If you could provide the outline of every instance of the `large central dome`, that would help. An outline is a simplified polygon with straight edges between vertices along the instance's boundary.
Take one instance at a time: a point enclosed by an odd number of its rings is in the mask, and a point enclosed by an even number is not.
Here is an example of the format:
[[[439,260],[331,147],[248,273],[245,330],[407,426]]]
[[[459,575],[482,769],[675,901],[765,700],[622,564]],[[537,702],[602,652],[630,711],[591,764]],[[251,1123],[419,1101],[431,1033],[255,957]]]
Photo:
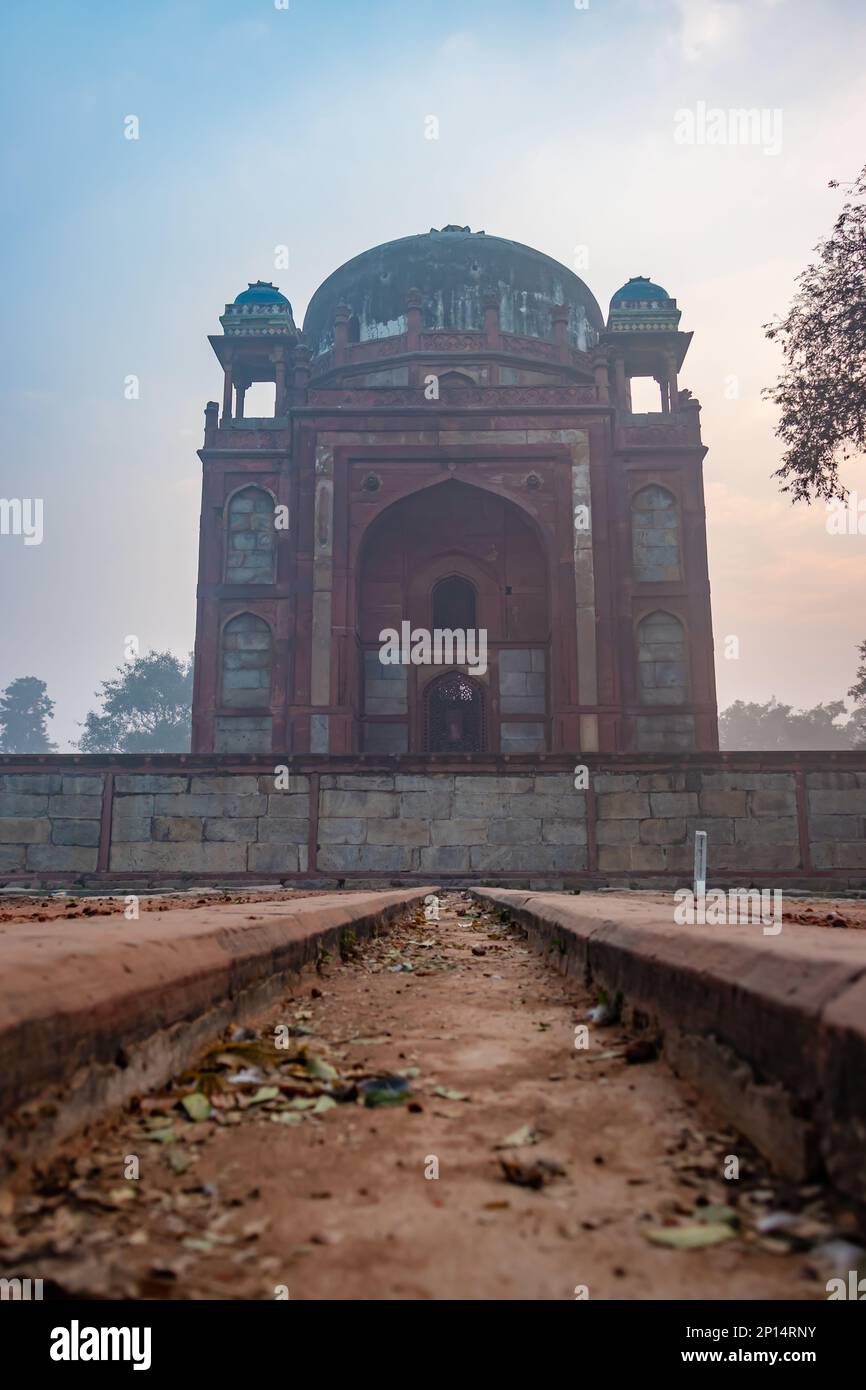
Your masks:
[[[560,304],[568,307],[567,337],[573,346],[585,350],[593,346],[604,323],[593,294],[577,275],[550,257],[523,244],[450,225],[438,231],[406,237],[377,246],[349,260],[324,281],[311,299],[304,323],[304,335],[315,355],[325,351],[332,345],[335,311],[341,303],[349,305],[354,338],[361,341],[405,332],[407,296],[411,289],[421,290],[423,326],[428,330],[480,330],[484,325],[483,297],[493,292],[499,296],[501,331],[544,339],[552,338],[551,308]]]

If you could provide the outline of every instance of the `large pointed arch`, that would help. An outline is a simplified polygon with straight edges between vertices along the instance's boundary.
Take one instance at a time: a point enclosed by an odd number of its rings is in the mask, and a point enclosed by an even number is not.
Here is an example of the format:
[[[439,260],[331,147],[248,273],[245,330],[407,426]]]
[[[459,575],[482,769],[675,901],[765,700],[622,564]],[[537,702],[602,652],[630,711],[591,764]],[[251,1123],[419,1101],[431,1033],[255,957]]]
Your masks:
[[[485,749],[532,748],[542,752],[548,745],[548,659],[551,627],[549,550],[527,512],[504,495],[451,477],[432,487],[416,489],[385,508],[366,529],[355,572],[355,634],[361,654],[358,695],[362,726],[360,745],[363,751],[426,751],[429,725],[426,690],[432,678],[448,673],[441,665],[383,664],[380,659],[383,632],[423,631],[458,630],[472,634],[472,661],[449,669],[474,676],[484,694]],[[453,590],[452,621],[444,622],[450,606],[436,601]],[[487,656],[479,659],[482,640]]]

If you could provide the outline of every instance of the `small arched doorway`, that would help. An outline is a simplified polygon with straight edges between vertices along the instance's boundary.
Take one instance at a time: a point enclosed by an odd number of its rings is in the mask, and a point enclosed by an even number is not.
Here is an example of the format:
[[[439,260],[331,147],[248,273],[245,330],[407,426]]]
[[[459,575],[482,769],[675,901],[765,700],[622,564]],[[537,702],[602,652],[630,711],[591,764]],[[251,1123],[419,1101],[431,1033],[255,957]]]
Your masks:
[[[453,575],[437,581],[432,591],[432,628],[468,631],[477,627],[476,612],[477,607],[475,587],[467,580],[457,575]]]
[[[460,672],[450,672],[431,681],[425,690],[425,751],[435,753],[460,752],[482,752],[486,750],[486,710],[484,689],[479,682]]]

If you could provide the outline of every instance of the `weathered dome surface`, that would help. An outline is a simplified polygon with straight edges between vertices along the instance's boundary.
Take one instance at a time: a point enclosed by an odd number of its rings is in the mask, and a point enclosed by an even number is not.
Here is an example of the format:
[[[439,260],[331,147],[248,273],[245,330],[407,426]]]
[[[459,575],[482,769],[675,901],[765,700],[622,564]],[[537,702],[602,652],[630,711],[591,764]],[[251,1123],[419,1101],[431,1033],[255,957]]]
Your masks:
[[[304,336],[315,355],[331,347],[335,314],[339,304],[346,304],[354,320],[352,336],[361,341],[404,333],[409,290],[420,289],[423,327],[427,330],[480,330],[484,325],[484,295],[499,294],[501,331],[545,339],[552,338],[551,308],[555,305],[568,306],[567,336],[572,345],[584,350],[593,346],[603,326],[602,312],[590,290],[577,275],[551,257],[522,244],[457,226],[391,241],[364,252],[345,263],[323,282],[311,299],[304,322]]]
[[[611,297],[611,304],[624,300],[648,301],[665,300],[670,298],[667,291],[644,276],[631,277],[627,283]]]
[[[277,287],[270,282],[257,281],[249,283],[247,289],[238,294],[233,303],[240,305],[249,304],[289,304],[288,299],[280,293]]]

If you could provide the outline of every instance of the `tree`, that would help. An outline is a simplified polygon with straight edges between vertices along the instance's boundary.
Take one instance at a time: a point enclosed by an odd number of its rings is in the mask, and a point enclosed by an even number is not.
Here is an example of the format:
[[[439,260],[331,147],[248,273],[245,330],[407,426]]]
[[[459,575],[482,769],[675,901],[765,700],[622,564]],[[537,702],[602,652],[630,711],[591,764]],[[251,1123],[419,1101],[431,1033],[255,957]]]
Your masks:
[[[866,640],[860,644],[858,651],[860,662],[855,677],[855,682],[847,693],[855,702],[855,708],[852,714],[850,722],[852,734],[852,741],[855,747],[866,747]]]
[[[774,697],[765,704],[736,701],[719,715],[720,743],[723,749],[745,751],[851,749],[855,730],[850,719],[847,724],[838,722],[846,713],[844,701],[837,701],[817,705],[810,709],[795,710],[789,705],[778,703]]]
[[[47,697],[47,684],[33,676],[17,678],[13,680],[0,697],[0,751],[7,753],[39,753],[56,751],[56,745],[49,740],[45,722],[53,716],[54,702]]]
[[[854,183],[829,237],[815,248],[819,258],[797,278],[798,290],[786,317],[763,326],[768,339],[781,341],[785,365],[776,385],[763,392],[781,411],[776,433],[786,446],[781,467],[773,475],[784,480],[782,491],[792,493],[795,501],[846,495],[838,475],[839,465],[866,448],[866,201],[866,165]]]
[[[183,661],[169,652],[150,651],[144,656],[117,668],[118,678],[101,682],[101,713],[89,711],[83,726],[84,732],[77,746],[84,753],[111,752],[189,752],[191,730],[192,660]]]

